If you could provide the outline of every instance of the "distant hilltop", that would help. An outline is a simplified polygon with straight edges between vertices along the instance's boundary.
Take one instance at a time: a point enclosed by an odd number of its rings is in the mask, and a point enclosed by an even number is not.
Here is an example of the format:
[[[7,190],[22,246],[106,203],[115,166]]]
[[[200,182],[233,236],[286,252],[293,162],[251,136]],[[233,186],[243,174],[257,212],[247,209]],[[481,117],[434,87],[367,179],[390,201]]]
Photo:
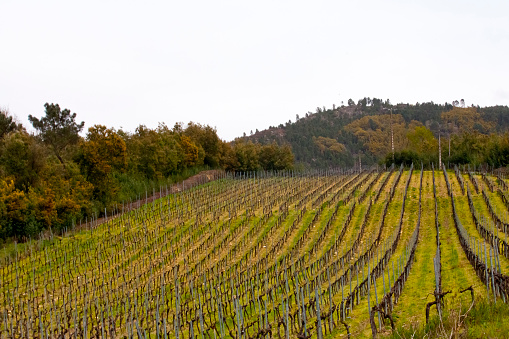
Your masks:
[[[351,98],[345,105],[329,108],[317,106],[316,112],[308,112],[301,116],[297,114],[295,120],[244,136],[240,138],[263,144],[277,143],[291,145],[297,167],[311,168],[343,166],[354,166],[360,161],[364,166],[383,162],[389,153],[392,162],[392,146],[394,146],[395,161],[408,158],[423,162],[438,161],[438,140],[440,135],[443,160],[458,163],[489,163],[495,160],[487,158],[486,147],[494,143],[503,143],[503,133],[509,129],[509,107],[505,106],[465,106],[464,99],[442,104],[430,102],[411,104],[391,104],[390,100],[364,98],[355,103]],[[475,148],[468,155],[464,147],[474,144],[485,150],[476,154]]]

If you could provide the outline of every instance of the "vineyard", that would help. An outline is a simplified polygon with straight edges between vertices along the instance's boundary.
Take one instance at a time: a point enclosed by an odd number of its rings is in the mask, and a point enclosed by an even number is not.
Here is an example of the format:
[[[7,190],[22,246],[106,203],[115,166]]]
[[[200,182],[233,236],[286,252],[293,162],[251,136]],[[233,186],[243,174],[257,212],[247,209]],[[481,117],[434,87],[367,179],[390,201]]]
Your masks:
[[[380,337],[391,333],[392,329],[409,320],[424,323],[453,305],[451,299],[468,305],[479,295],[494,303],[509,301],[509,189],[507,179],[492,173],[474,172],[467,168],[437,168],[424,170],[418,165],[409,168],[393,167],[385,171],[328,170],[299,173],[290,172],[233,174],[218,172],[214,181],[170,191],[161,186],[157,200],[124,203],[102,220],[83,220],[61,235],[50,234],[7,247],[1,252],[0,283],[0,338],[225,338],[271,338]]]

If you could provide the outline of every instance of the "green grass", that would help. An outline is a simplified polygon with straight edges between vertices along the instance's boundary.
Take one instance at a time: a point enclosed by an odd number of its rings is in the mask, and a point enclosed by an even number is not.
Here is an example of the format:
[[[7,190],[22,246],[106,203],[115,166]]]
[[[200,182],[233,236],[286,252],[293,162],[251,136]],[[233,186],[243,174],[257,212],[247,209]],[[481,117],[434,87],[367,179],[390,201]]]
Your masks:
[[[472,308],[470,309],[471,301],[458,301],[457,306],[452,308],[445,308],[442,319],[436,315],[430,318],[428,325],[420,323],[410,323],[398,326],[394,332],[388,330],[385,334],[387,338],[395,339],[408,338],[508,338],[509,336],[509,304],[499,302],[495,304],[483,298],[477,298]]]
[[[401,296],[398,303],[394,309],[394,313],[399,321],[403,320],[406,322],[421,322],[425,320],[425,309],[426,303],[430,301],[429,293],[433,292],[435,288],[435,283],[433,263],[433,258],[436,252],[435,235],[436,237],[434,212],[434,200],[432,190],[426,190],[425,187],[432,183],[431,172],[426,172],[423,177],[422,209],[428,213],[422,213],[419,237],[414,261],[411,273],[406,283],[404,292]]]

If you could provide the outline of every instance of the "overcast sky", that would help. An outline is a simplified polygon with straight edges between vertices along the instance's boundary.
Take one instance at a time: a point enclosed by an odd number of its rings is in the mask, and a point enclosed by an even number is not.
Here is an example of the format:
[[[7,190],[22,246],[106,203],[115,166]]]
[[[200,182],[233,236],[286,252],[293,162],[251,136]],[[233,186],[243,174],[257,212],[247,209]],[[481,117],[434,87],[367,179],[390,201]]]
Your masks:
[[[24,124],[29,125],[27,115],[44,116],[44,102],[56,103],[77,113],[79,121],[85,120],[86,128],[98,124],[133,131],[140,124],[155,128],[160,121],[172,127],[175,122],[198,122],[216,127],[221,139],[230,140],[245,133],[282,123],[322,106],[331,107],[351,98],[356,101],[365,96],[389,99],[394,103],[443,102],[464,99],[468,105],[509,105],[509,1],[268,1],[263,0],[251,1],[44,1],[0,0],[0,107],[6,108]]]

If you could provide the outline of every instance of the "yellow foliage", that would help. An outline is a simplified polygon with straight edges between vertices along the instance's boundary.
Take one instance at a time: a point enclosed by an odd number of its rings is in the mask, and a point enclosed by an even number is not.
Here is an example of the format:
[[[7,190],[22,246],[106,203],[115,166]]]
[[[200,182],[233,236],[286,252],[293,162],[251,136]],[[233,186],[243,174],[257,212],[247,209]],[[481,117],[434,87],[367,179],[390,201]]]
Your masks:
[[[423,124],[414,120],[407,124],[404,119],[400,114],[386,114],[381,115],[365,116],[345,126],[346,130],[352,133],[365,144],[370,152],[378,157],[382,157],[391,151],[391,124],[392,126],[394,141],[394,146],[396,151],[408,148],[409,142],[407,136],[408,132]]]
[[[0,179],[0,232],[5,235],[9,236],[15,234],[21,234],[23,228],[26,220],[26,211],[28,204],[28,200],[24,192],[16,189],[15,187],[13,178],[9,177],[10,178]]]
[[[184,154],[184,162],[185,166],[190,167],[196,165],[199,157],[199,150],[197,146],[192,142],[190,138],[184,135],[181,135],[180,138],[181,147],[182,147]]]
[[[330,151],[334,153],[342,153],[346,151],[346,147],[335,139],[320,136],[318,137],[313,137],[313,141],[318,147],[322,153],[326,151]]]
[[[438,141],[430,130],[424,126],[417,126],[414,130],[409,132],[407,136],[410,142],[410,148],[418,153],[425,154],[433,154],[438,152]]]
[[[27,206],[27,198],[24,192],[16,189],[12,178],[8,178],[0,180],[0,211],[1,215],[0,219],[11,219],[23,221],[24,220],[23,213]]]
[[[127,166],[127,160],[126,145],[123,139],[118,135],[114,129],[109,129],[101,125],[93,125],[88,131],[86,141],[82,146],[89,162],[95,166],[97,171],[105,173],[109,173],[112,168],[120,170],[125,170]]]
[[[482,119],[481,116],[474,107],[463,108],[455,107],[450,111],[441,113],[441,120],[445,123],[449,133],[460,134],[465,132],[472,133],[476,131],[485,134],[495,131],[495,124],[492,122],[488,122]]]
[[[55,195],[53,191],[48,187],[44,187],[38,191],[30,190],[28,194],[31,207],[30,210],[35,215],[35,219],[43,223],[45,227],[51,226],[58,220],[57,216],[57,212],[55,204]]]

